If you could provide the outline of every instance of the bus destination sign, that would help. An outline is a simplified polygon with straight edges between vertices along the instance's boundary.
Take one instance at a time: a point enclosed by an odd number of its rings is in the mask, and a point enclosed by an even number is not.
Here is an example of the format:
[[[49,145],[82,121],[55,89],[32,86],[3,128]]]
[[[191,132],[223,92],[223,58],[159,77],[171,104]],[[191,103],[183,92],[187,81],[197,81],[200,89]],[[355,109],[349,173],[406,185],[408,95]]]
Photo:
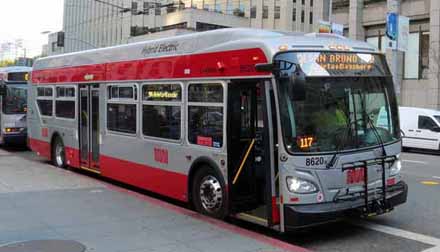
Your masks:
[[[348,71],[352,70],[363,71],[371,71],[374,66],[374,57],[368,57],[368,61],[363,61],[358,55],[354,54],[344,54],[338,53],[340,54],[320,54],[316,61],[320,66],[327,70],[335,70]]]
[[[11,72],[7,74],[7,81],[12,82],[27,82],[29,79],[29,73],[27,72]]]
[[[364,53],[336,52],[306,52],[302,53],[297,53],[297,58],[301,68],[307,76],[381,76],[386,75],[387,72],[384,61],[380,55]]]

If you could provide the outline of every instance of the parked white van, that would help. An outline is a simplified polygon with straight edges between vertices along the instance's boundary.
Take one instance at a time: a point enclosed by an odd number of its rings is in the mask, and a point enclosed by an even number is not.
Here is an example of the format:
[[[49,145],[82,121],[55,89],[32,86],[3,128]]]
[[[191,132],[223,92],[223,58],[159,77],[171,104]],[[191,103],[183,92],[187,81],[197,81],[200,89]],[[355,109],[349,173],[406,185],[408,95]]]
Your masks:
[[[400,121],[400,127],[402,131],[402,146],[408,148],[418,148],[436,150],[440,150],[440,111],[429,109],[418,108],[412,107],[399,107]]]

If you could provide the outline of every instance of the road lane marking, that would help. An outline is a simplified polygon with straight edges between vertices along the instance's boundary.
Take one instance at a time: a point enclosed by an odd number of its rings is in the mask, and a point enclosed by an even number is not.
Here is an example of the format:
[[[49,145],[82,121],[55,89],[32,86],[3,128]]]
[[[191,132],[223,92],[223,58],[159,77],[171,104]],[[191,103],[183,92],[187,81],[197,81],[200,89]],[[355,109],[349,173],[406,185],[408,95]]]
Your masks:
[[[428,164],[427,162],[415,160],[402,160],[402,162],[412,163],[423,164],[425,165]]]
[[[438,238],[433,237],[400,229],[392,227],[374,223],[360,220],[356,220],[356,222],[354,221],[349,222],[354,225],[384,233],[403,238],[416,241],[427,244],[435,246],[440,248],[440,239]]]
[[[439,185],[440,183],[440,182],[432,181],[421,181],[420,183],[424,185],[430,185],[428,186]]]

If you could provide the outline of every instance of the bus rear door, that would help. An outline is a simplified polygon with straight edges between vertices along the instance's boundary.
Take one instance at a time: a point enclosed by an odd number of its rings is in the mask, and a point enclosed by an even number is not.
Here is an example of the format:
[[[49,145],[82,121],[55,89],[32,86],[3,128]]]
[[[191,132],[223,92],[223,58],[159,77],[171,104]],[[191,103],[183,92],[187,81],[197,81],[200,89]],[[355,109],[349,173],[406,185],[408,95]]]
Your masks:
[[[81,85],[79,88],[79,133],[80,155],[80,163],[82,168],[96,172],[100,172],[99,165],[99,147],[100,143],[99,108],[99,97],[100,93],[98,83],[93,85]]]

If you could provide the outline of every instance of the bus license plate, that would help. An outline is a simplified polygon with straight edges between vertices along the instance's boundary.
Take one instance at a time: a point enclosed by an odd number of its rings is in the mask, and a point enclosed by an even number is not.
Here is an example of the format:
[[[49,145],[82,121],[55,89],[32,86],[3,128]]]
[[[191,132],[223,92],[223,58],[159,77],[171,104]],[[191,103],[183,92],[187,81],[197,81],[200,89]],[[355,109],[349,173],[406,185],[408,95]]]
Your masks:
[[[364,168],[355,168],[357,169],[352,169],[347,171],[346,176],[346,183],[349,184],[355,184],[364,183],[364,179],[365,175],[364,172]]]

